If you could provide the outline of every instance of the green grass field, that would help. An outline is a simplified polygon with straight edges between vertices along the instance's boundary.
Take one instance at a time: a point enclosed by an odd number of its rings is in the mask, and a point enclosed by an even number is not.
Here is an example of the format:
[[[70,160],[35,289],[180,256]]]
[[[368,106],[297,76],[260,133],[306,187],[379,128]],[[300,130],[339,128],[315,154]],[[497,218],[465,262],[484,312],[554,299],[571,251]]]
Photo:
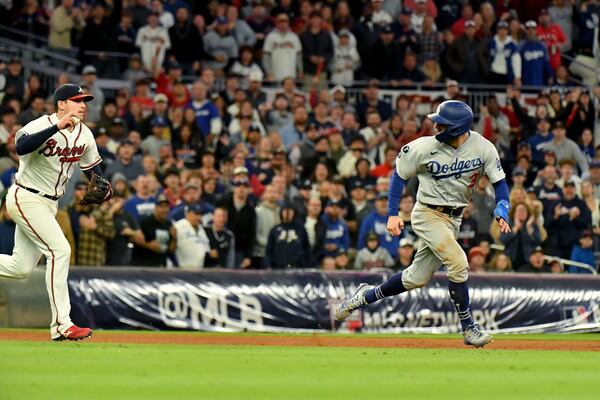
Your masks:
[[[466,348],[461,350],[238,346],[131,345],[96,343],[90,342],[38,342],[0,341],[0,400],[26,399],[87,400],[146,399],[467,399],[600,399],[600,382],[599,378],[600,352],[536,351],[516,351]],[[600,335],[574,335],[505,336],[518,339],[599,340]]]

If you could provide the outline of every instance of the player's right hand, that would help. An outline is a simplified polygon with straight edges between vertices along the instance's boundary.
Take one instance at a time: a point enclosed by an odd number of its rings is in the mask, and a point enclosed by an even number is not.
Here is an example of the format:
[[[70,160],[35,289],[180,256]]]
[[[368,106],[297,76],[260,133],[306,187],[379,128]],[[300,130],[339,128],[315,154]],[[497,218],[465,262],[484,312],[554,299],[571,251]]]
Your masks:
[[[401,232],[404,227],[404,223],[403,219],[399,216],[392,216],[388,217],[387,225],[387,229],[389,233],[393,236],[398,236],[402,233]]]
[[[57,123],[57,126],[59,130],[67,129],[67,128],[75,126],[77,121],[75,113],[71,112],[69,112],[63,116]]]

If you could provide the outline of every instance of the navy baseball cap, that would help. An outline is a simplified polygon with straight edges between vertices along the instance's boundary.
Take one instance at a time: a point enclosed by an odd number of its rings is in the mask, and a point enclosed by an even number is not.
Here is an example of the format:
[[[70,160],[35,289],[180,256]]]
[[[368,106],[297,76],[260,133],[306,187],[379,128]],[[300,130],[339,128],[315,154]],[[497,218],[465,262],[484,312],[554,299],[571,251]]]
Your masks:
[[[168,126],[167,120],[164,117],[156,116],[151,119],[150,124],[153,127],[163,127]]]
[[[55,104],[59,101],[64,101],[71,100],[73,101],[82,100],[86,102],[94,100],[94,96],[88,93],[85,93],[83,89],[79,85],[75,84],[63,84],[54,91],[53,98]]]
[[[228,22],[227,17],[223,16],[220,16],[216,18],[216,23],[219,24],[227,24]]]
[[[200,214],[200,216],[203,212],[204,211],[202,205],[198,203],[192,203],[192,204],[186,207],[186,212],[192,212],[196,214]]]
[[[388,193],[386,192],[379,192],[376,197],[376,200],[387,200],[388,198]]]
[[[594,160],[590,163],[589,168],[600,168],[600,161],[598,160]]]
[[[361,181],[359,180],[354,180],[350,186],[350,189],[351,191],[355,189],[364,189],[364,187]]]
[[[340,201],[335,200],[331,199],[328,199],[326,203],[326,205],[327,207],[332,206],[336,206],[340,207]]]

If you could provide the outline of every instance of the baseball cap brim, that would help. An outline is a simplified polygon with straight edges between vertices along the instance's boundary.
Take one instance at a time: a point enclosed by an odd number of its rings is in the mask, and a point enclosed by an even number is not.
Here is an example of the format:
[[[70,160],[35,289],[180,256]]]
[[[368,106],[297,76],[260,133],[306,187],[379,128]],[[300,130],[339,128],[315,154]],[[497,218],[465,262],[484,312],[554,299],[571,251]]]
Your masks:
[[[84,102],[88,102],[94,100],[94,96],[90,94],[78,94],[80,95],[73,96],[67,99],[68,100],[73,100],[71,101],[79,100],[83,100]]]
[[[434,122],[443,125],[453,125],[452,121],[448,120],[440,115],[436,113],[431,113],[433,114],[429,114],[426,116]]]

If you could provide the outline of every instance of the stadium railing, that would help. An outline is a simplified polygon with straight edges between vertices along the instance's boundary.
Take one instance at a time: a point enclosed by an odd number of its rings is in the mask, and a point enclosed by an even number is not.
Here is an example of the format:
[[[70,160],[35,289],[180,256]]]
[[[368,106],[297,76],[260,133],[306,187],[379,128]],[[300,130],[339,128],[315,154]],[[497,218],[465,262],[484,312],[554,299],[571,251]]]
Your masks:
[[[558,257],[553,256],[549,255],[544,255],[544,259],[546,262],[557,261],[566,267],[567,266],[582,269],[594,275],[598,275],[598,271],[599,265],[591,266],[587,264]],[[503,251],[505,248],[505,246],[501,244],[497,244],[493,243],[495,244],[490,244],[490,248],[495,251]]]

